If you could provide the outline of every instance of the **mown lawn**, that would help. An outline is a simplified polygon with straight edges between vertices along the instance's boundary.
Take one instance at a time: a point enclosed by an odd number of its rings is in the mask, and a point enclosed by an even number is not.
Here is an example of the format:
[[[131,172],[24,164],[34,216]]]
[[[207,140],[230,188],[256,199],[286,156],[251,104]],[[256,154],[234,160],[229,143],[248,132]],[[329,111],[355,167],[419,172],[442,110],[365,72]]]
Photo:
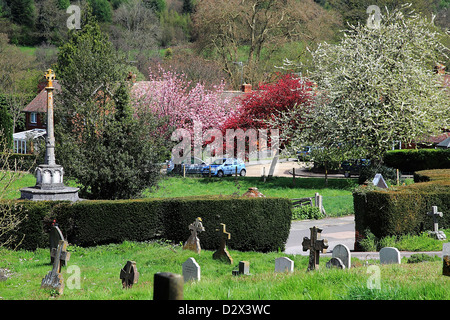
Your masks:
[[[197,282],[189,282],[184,285],[184,300],[366,300],[380,299],[409,300],[423,299],[446,300],[450,299],[450,277],[442,276],[442,262],[440,258],[433,261],[410,264],[403,260],[401,265],[380,265],[377,260],[367,262],[376,267],[371,267],[365,262],[352,257],[352,268],[347,270],[327,269],[324,264],[331,258],[325,257],[320,258],[320,269],[312,272],[306,272],[309,257],[298,255],[286,255],[296,263],[292,274],[274,272],[274,262],[277,257],[287,256],[281,252],[266,253],[229,251],[234,261],[233,266],[212,259],[213,251],[204,250],[199,254],[184,250],[180,246],[161,242],[151,242],[145,243],[126,242],[119,244],[113,244],[89,248],[69,247],[72,255],[67,267],[62,268],[65,286],[63,295],[59,295],[53,291],[40,288],[42,278],[51,270],[49,249],[39,249],[33,252],[2,250],[0,254],[0,268],[6,268],[10,278],[0,283],[0,299],[9,300],[20,300],[24,299],[41,300],[53,299],[68,300],[153,300],[153,277],[156,272],[165,272],[182,273],[181,264],[190,257],[194,257],[201,267],[201,280]],[[136,261],[139,277],[138,283],[128,290],[123,289],[119,275],[128,260]],[[238,261],[250,261],[250,276],[233,276],[231,271],[237,269]],[[380,289],[373,289],[367,284],[379,276]]]

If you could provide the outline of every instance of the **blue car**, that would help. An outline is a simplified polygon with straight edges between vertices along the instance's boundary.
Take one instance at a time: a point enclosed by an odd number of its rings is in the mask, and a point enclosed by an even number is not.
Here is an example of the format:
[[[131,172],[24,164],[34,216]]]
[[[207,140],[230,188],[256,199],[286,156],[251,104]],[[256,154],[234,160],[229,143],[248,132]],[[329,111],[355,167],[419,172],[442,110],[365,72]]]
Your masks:
[[[223,177],[225,175],[233,175],[237,172],[241,176],[246,176],[246,169],[245,164],[242,160],[234,158],[222,158],[214,161],[212,164],[204,166],[202,169],[202,175],[209,175],[211,170],[211,176]]]

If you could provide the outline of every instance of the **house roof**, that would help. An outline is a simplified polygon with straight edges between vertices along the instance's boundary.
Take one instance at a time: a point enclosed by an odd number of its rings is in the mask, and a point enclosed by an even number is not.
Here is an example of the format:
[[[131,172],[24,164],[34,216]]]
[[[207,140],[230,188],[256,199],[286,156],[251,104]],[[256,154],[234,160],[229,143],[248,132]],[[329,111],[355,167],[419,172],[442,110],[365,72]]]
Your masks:
[[[25,112],[39,112],[43,113],[47,112],[47,92],[44,88],[23,110]],[[53,83],[56,92],[60,91],[61,87],[57,80],[54,80]]]

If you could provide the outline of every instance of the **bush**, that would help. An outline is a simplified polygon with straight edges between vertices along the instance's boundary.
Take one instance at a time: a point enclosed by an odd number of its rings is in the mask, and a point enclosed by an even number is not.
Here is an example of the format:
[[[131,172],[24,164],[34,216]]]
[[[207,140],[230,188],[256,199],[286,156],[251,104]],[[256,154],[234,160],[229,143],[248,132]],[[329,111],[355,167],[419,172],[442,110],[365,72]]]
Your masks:
[[[292,219],[295,220],[315,219],[319,219],[323,218],[323,214],[322,213],[318,207],[306,206],[297,206],[299,207],[294,207],[292,210]]]
[[[358,179],[358,183],[361,184],[365,183],[367,181],[372,181],[376,174],[379,173],[382,175],[386,182],[395,183],[397,178],[397,173],[396,169],[382,165],[374,165],[376,166],[370,165],[372,166],[364,167],[362,168]]]
[[[60,202],[42,202],[20,201],[28,210],[29,219],[21,228],[26,237],[22,247],[29,249],[48,246],[48,236],[44,227],[52,220],[56,220],[69,243],[84,247],[126,241],[146,241],[156,239],[166,239],[177,243],[186,241],[190,235],[188,227],[198,217],[202,218],[205,231],[199,234],[202,249],[217,249],[220,242],[220,236],[217,231],[222,223],[226,224],[226,230],[231,233],[231,239],[227,242],[230,248],[243,251],[259,251],[263,252],[283,250],[290,232],[291,218],[291,200],[282,198],[259,198],[255,199],[230,197],[187,197],[185,198],[157,199],[82,201],[76,203]]]
[[[383,158],[384,164],[390,167],[396,168],[403,172],[413,172],[421,170],[438,169],[443,169],[450,168],[450,149],[407,149],[403,150],[393,150],[386,152]]]
[[[419,234],[425,230],[432,230],[433,226],[433,219],[426,214],[430,211],[432,206],[437,206],[440,212],[450,212],[450,179],[446,178],[450,173],[450,169],[437,172],[418,172],[422,180],[429,179],[429,182],[416,183],[411,185],[381,190],[376,188],[371,188],[363,186],[356,189],[353,193],[355,217],[355,231],[357,235],[357,243],[363,238],[369,229],[377,238],[410,234]],[[445,214],[439,221],[439,228],[450,228],[450,215]]]

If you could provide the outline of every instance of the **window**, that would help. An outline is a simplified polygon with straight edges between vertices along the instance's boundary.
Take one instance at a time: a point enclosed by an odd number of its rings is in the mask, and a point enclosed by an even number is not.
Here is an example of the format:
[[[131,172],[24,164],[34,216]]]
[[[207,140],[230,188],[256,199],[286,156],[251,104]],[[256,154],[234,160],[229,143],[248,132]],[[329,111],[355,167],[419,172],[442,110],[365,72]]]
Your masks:
[[[35,112],[31,112],[30,115],[30,123],[36,124],[37,122],[37,113]]]

